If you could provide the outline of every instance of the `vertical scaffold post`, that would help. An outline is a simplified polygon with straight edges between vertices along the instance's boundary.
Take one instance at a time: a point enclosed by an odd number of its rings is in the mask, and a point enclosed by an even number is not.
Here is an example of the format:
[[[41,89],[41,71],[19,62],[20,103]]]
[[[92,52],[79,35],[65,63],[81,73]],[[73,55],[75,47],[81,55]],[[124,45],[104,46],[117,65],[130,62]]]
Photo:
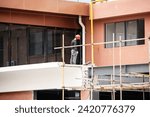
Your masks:
[[[145,89],[143,87],[143,100],[145,100]],[[145,81],[144,77],[145,78],[143,74],[143,85]]]
[[[91,0],[90,5],[90,14],[91,28],[91,61],[93,65],[94,63],[94,44],[93,46],[94,38],[94,30],[93,17],[93,1]]]
[[[121,36],[119,36],[119,54],[120,68],[120,100],[122,100],[122,46],[121,48],[122,44]]]
[[[150,85],[150,37],[148,37],[148,57],[149,61],[148,59],[149,71],[149,87]],[[149,88],[149,93],[150,91],[150,86]]]
[[[62,59],[63,63],[62,68],[62,100],[64,100],[65,94],[64,80],[64,68],[65,64],[64,55],[64,32],[62,35]]]
[[[91,30],[91,65],[92,63],[91,68],[91,101],[93,98],[93,78],[94,80],[93,72],[94,58],[94,44],[93,46],[94,38],[94,33],[93,29],[94,31],[93,17],[93,0],[91,0],[90,5],[90,16]]]
[[[113,56],[112,54],[113,60],[113,69],[112,82],[112,86],[113,84],[114,85],[115,77],[115,51],[114,46],[115,48],[115,41],[114,43],[115,39],[115,34],[113,32],[113,51],[112,49],[113,53],[112,51]],[[113,85],[112,96],[112,99],[115,100],[115,90],[114,86]]]

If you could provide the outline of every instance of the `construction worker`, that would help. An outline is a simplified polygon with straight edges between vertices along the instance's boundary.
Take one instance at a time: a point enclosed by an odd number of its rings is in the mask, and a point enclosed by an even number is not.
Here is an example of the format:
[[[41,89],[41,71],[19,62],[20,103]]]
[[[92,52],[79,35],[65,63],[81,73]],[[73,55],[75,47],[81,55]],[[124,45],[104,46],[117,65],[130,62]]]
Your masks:
[[[77,62],[78,52],[79,54],[78,49],[77,47],[72,47],[71,52],[70,64],[76,64]],[[81,37],[80,36],[78,33],[76,36],[75,34],[75,38],[71,41],[71,46],[75,46],[78,45],[79,42]]]

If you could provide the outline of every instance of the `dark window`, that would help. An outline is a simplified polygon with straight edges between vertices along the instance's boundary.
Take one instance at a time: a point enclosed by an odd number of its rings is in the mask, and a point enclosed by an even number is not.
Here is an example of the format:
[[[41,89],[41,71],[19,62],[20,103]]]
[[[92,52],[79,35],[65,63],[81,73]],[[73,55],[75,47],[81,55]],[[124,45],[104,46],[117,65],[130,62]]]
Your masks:
[[[76,32],[76,30],[70,29],[65,29],[64,32],[65,40],[64,44],[66,45],[64,46],[70,46],[71,45],[71,41],[74,39]],[[71,58],[70,54],[71,55],[70,51],[71,53],[71,48],[66,48],[65,51],[65,55],[68,55],[66,56],[65,57],[65,63],[68,64],[70,63],[70,56]],[[78,57],[81,57],[79,55],[81,54],[79,53],[78,52]],[[77,59],[77,64],[79,61],[77,57]],[[79,52],[80,52],[80,51],[79,50]]]
[[[6,66],[6,65],[8,61],[8,57],[6,58],[5,56],[10,56],[8,54],[8,50],[6,46],[8,46],[8,43],[7,43],[9,35],[8,26],[7,24],[0,24],[0,67]]]
[[[0,37],[0,67],[4,66],[3,65],[3,38]]]
[[[53,54],[54,53],[54,49],[53,36],[53,32],[55,32],[51,29],[48,29],[48,39],[47,44],[48,42],[47,46],[48,44],[48,54]]]
[[[24,25],[11,24],[10,30],[11,28],[11,36],[10,34],[11,41],[11,45],[10,43],[11,47],[11,57],[12,55],[11,60],[11,65],[14,66],[12,65],[17,65],[26,64],[27,58],[27,51],[26,53],[27,48],[26,43],[27,43],[27,39],[26,26]]]
[[[144,20],[143,19],[139,19],[137,23],[137,30],[138,28],[137,33],[137,37],[140,38],[144,38],[145,37],[145,33]],[[144,44],[144,40],[140,40],[136,43],[138,43],[138,45],[140,45]]]
[[[72,90],[68,91],[70,90],[65,90],[65,98],[64,96],[65,100],[80,100],[80,91],[74,90]]]
[[[131,40],[132,39],[137,39],[137,21],[130,21],[126,22],[126,39],[130,40],[129,39]],[[129,45],[137,45],[137,41],[131,41],[126,43],[127,47]]]
[[[145,35],[143,34],[145,33],[144,28],[144,19],[137,19],[139,20],[126,21],[122,22],[110,23],[105,25],[106,32],[105,39],[106,37],[105,41],[107,42],[112,42],[113,40],[113,35],[115,41],[119,41],[120,39],[123,40],[132,40],[140,38],[144,38]],[[122,42],[122,46],[128,46],[139,45],[144,44],[144,40],[139,40],[141,41],[136,41]],[[110,44],[106,44],[105,47],[108,48],[112,48],[113,46],[113,44],[111,43]],[[119,43],[114,43],[115,47],[118,47],[119,45]]]
[[[62,47],[62,38],[63,30],[61,29],[56,29],[54,34],[55,36],[54,41],[55,47]],[[58,49],[54,51],[57,53],[61,53],[61,49]]]
[[[61,49],[57,50],[54,49],[54,47],[62,47],[62,35],[64,32],[65,40],[65,46],[69,46],[77,31],[81,30],[63,28],[53,27],[46,27],[34,26],[15,24],[10,24],[0,23],[0,66],[19,65],[31,63],[36,63],[52,61],[62,61],[62,58],[61,53],[62,55]],[[65,52],[65,63],[69,63],[70,59],[70,48],[66,48],[64,54]]]
[[[30,36],[29,43],[29,50],[30,56],[35,55],[42,55],[43,53],[43,49],[44,51],[43,46],[43,29],[39,28],[34,28],[30,29],[30,34],[29,38]]]
[[[40,90],[38,91],[34,91],[34,99],[37,100],[62,100],[62,91],[60,90]],[[76,90],[72,90],[68,91],[70,90],[65,90],[64,99],[67,100],[80,100],[80,91]]]

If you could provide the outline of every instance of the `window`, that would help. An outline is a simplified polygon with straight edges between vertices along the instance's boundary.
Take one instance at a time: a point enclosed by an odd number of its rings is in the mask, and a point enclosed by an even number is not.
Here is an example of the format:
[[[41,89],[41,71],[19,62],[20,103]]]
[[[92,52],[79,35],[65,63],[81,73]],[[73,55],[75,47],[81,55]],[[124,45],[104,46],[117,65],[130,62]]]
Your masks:
[[[9,59],[5,57],[7,53],[7,56],[8,55],[7,51],[8,53],[8,50],[6,46],[8,43],[6,43],[8,40],[9,33],[8,29],[8,25],[6,24],[2,24],[4,23],[0,24],[0,67],[6,66],[5,65],[8,60]]]
[[[54,42],[55,46],[56,47],[62,47],[62,38],[63,30],[61,29],[56,29],[54,34],[55,36],[54,40],[55,44]],[[58,49],[54,51],[57,53],[61,53],[61,49]]]
[[[27,51],[26,53],[27,47],[26,45],[27,41],[27,27],[25,25],[11,24],[10,31],[11,35],[10,36],[11,41],[10,43],[12,44],[10,44],[12,48],[11,48],[10,52],[12,53],[10,53],[12,57],[9,58],[11,58],[9,62],[11,62],[8,64],[12,66],[15,65],[21,65],[26,64],[27,60]]]
[[[105,25],[105,32],[106,30],[105,41],[107,42],[112,42],[113,40],[113,36],[114,34],[114,39],[115,41],[119,41],[120,39],[123,40],[129,40],[133,39],[144,38],[145,35],[143,34],[145,33],[144,28],[144,19],[137,19],[139,20],[126,21],[122,22],[110,23]],[[128,46],[139,45],[144,44],[144,40],[139,40],[141,41],[136,41],[124,42],[123,41],[122,46]],[[106,44],[105,47],[108,48],[112,48],[113,46],[113,44],[111,43],[110,44]],[[119,43],[115,43],[115,47],[118,47],[119,45]]]
[[[126,24],[126,32],[127,30],[126,37],[128,39],[137,39],[137,22],[135,21],[128,21]],[[130,45],[137,45],[137,42],[135,41],[130,41],[132,42],[128,42],[125,44]]]
[[[62,98],[62,92],[63,91],[59,90],[55,89],[57,90],[42,90],[34,91],[34,99],[37,100],[61,100]],[[80,97],[80,91],[76,90],[71,90],[71,91],[69,90],[65,90],[64,99],[67,100],[80,100],[81,95]]]
[[[119,41],[121,38],[121,40],[125,40],[125,23],[123,22],[118,22],[120,23],[116,23],[116,36],[115,41]],[[119,47],[119,43],[115,43],[115,46],[118,47]],[[125,45],[123,42],[122,45]]]
[[[72,40],[79,30],[66,28],[50,27],[35,26],[27,25],[14,24],[0,23],[0,67],[12,65],[19,65],[37,63],[60,61],[62,61],[62,58],[61,53],[62,55],[61,49],[57,50],[53,49],[56,47],[61,47],[62,45],[62,35],[64,32],[65,40],[65,46],[69,46]],[[69,63],[70,59],[70,48],[66,48],[64,53],[65,55],[65,63]]]
[[[113,23],[109,24],[107,24],[106,27],[106,42],[113,41],[113,34],[115,34],[115,24]],[[113,46],[112,42],[111,44],[106,44],[106,48],[114,47]]]
[[[3,38],[0,37],[0,67],[4,66],[3,65]]]
[[[43,30],[39,28],[34,28],[30,29],[30,34],[29,38],[30,36],[29,43],[29,50],[30,56],[35,55],[42,55],[44,50],[43,47]]]
[[[48,41],[47,47],[48,45],[47,49],[48,47],[48,54],[53,54],[54,53],[54,49],[53,36],[53,30],[52,29],[48,29],[48,38],[47,43]]]

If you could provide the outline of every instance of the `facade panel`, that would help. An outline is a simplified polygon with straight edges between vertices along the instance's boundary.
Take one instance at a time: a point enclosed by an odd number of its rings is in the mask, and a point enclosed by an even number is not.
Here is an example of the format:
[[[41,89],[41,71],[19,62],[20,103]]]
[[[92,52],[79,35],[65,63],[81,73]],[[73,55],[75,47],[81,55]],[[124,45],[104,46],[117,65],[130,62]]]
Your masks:
[[[122,65],[131,64],[143,64],[148,63],[148,46],[149,28],[149,24],[150,15],[148,14],[143,13],[142,15],[135,14],[133,15],[121,17],[108,18],[106,19],[94,20],[94,42],[96,43],[105,42],[106,34],[107,34],[105,30],[106,30],[105,26],[107,25],[105,24],[111,24],[115,22],[133,21],[139,19],[144,19],[144,23],[140,24],[142,26],[137,31],[136,30],[138,27],[133,30],[135,30],[134,34],[136,31],[141,32],[141,33],[136,35],[137,38],[135,39],[138,39],[138,36],[143,38],[145,42],[141,41],[139,41],[129,44],[129,42],[123,43],[122,44],[123,47],[121,49],[122,53],[121,57],[122,59],[121,61]],[[110,44],[108,45],[112,47],[110,48],[105,48],[105,44],[101,44],[94,47],[95,63],[96,66],[111,66],[113,63],[113,52],[112,45]],[[115,65],[119,65],[119,47],[115,47],[114,52],[115,60]],[[89,47],[86,47],[86,61],[91,61],[90,52],[91,51]],[[90,43],[90,36],[88,35],[86,35],[86,43]],[[90,28],[91,27],[87,26],[87,33],[90,33]],[[111,34],[111,42],[112,40],[112,30],[111,32],[109,31]],[[87,24],[85,25],[89,25],[88,20],[87,18]],[[125,38],[127,38],[127,34],[126,33]],[[116,31],[118,31],[114,29],[114,33]],[[129,46],[124,46],[128,44]],[[116,45],[114,46],[118,46],[120,45]],[[127,33],[126,29],[125,32]],[[131,34],[131,31],[127,31],[130,32]],[[113,26],[116,27],[116,26],[117,25]],[[121,31],[121,29],[118,30]],[[115,35],[117,36],[119,34]],[[114,38],[117,39],[116,37]],[[143,32],[144,30],[144,34]],[[144,27],[143,25],[144,24]],[[139,31],[140,30],[142,31]]]

